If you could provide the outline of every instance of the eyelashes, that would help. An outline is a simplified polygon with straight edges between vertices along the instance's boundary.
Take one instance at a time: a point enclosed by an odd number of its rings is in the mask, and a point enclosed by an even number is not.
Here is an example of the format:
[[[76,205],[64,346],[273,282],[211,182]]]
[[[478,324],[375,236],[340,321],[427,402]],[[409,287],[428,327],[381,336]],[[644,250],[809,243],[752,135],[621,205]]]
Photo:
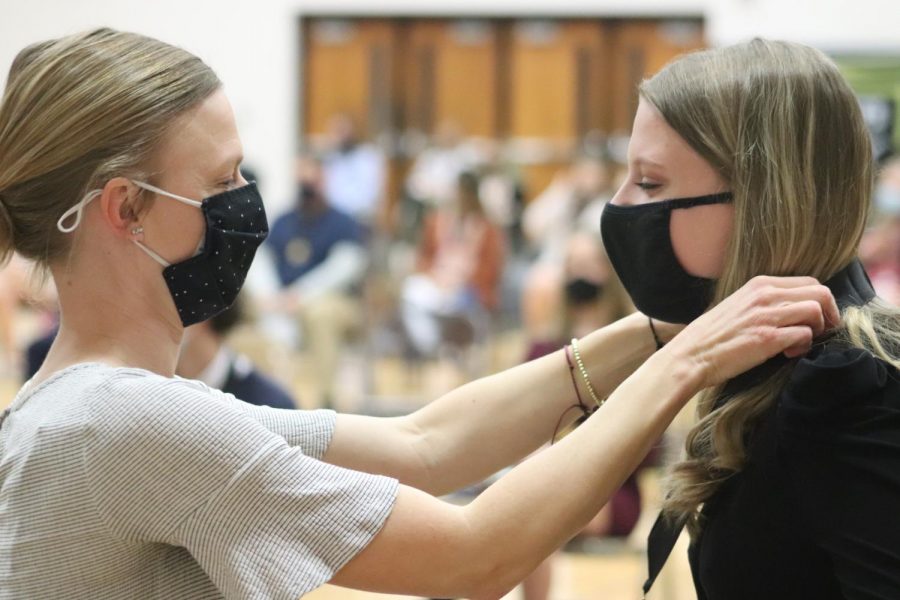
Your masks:
[[[638,182],[634,184],[645,191],[649,191],[661,187],[661,184],[656,183]]]

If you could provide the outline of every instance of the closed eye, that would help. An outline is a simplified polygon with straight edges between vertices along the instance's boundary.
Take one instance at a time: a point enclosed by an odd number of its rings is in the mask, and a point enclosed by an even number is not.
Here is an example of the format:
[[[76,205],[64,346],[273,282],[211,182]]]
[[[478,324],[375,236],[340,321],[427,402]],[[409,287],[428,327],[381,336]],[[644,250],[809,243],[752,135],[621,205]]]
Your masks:
[[[647,191],[655,189],[661,187],[661,184],[655,183],[641,182],[637,182],[635,185],[644,190]]]

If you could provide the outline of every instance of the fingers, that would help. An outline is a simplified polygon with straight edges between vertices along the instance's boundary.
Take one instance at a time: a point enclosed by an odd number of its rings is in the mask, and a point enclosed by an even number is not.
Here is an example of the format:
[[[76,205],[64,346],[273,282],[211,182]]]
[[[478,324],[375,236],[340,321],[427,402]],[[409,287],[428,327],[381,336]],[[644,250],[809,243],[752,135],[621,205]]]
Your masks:
[[[718,383],[722,378],[746,371],[766,359],[782,353],[792,359],[808,353],[814,339],[840,323],[840,313],[831,291],[812,277],[756,277],[745,285],[742,289],[714,307],[705,315],[688,326],[679,346],[687,355],[704,356],[706,365],[712,365],[705,372],[709,380]]]
[[[823,315],[826,327],[836,327],[840,322],[840,312],[831,291],[825,286],[818,284],[813,278],[767,278],[773,281],[792,280],[802,280],[813,281],[810,285],[785,287],[775,284],[768,284],[751,288],[750,293],[754,296],[757,306],[772,306],[787,303],[798,303],[808,301],[816,301],[819,305],[819,311]]]
[[[819,285],[819,281],[812,277],[806,276],[785,276],[787,277],[761,275],[751,279],[748,283],[751,287],[756,287],[760,288],[770,286],[770,287],[789,288],[805,287]]]
[[[778,331],[779,344],[782,346],[781,350],[787,358],[796,358],[805,355],[810,349],[814,338],[813,332],[809,327],[803,326],[782,327]]]
[[[830,289],[822,285],[817,284],[810,286],[782,290],[786,301],[790,301],[799,302],[805,300],[813,300],[819,303],[821,312],[825,319],[827,329],[837,326],[840,322],[840,312],[836,302]]]
[[[785,327],[803,325],[809,328],[815,337],[822,335],[826,330],[826,318],[818,301],[812,300],[786,303],[780,306],[773,308],[769,316],[772,318],[772,324],[778,327]]]

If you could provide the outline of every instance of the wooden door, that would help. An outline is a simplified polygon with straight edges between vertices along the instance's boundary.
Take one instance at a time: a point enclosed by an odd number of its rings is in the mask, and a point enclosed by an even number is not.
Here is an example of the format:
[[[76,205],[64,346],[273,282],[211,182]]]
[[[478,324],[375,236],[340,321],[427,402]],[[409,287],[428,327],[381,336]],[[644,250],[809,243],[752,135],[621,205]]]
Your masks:
[[[616,93],[612,95],[611,133],[630,133],[638,98],[637,90],[642,80],[654,74],[679,54],[703,48],[704,44],[703,28],[699,21],[683,20],[624,20],[610,23],[607,28],[611,44],[611,87]]]
[[[301,135],[320,135],[326,132],[330,118],[339,113],[347,114],[356,121],[363,136],[373,139],[392,131],[396,117],[395,95],[398,76],[396,59],[399,48],[398,25],[391,20],[383,19],[348,20],[342,19],[312,19],[304,23],[305,68],[301,92],[304,108]]]
[[[605,83],[609,78],[608,58],[606,33],[599,20],[527,20],[515,22],[512,26],[510,60],[509,133],[521,161],[528,166],[524,169],[528,194],[531,198],[547,186],[556,172],[568,165],[578,150],[579,142],[591,132],[605,132],[610,120],[610,91]]]
[[[404,80],[406,129],[429,136],[443,123],[451,122],[457,125],[466,136],[495,137],[499,132],[498,112],[501,99],[500,86],[500,38],[496,22],[487,20],[417,20],[409,25]]]

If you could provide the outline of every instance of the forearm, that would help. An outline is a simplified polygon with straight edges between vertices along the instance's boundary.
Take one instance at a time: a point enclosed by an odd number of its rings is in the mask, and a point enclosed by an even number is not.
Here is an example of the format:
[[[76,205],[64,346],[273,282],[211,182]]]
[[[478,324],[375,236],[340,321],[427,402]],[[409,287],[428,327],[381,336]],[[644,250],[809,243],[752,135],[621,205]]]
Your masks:
[[[422,487],[431,493],[442,494],[475,482],[524,457],[549,440],[563,413],[578,402],[565,357],[561,350],[552,354],[458,388],[405,418],[403,424],[427,473],[427,483]],[[650,356],[655,347],[645,316],[633,315],[586,336],[579,343],[581,355],[595,389],[601,398],[607,395]],[[593,403],[576,368],[576,381],[585,404]],[[569,424],[582,413],[577,410],[570,410],[561,425]]]
[[[696,376],[688,370],[689,361],[674,360],[668,350],[653,357],[612,395],[604,407],[560,443],[520,464],[467,506],[453,506],[420,491],[401,485],[392,513],[377,537],[333,579],[333,583],[372,591],[439,597],[500,598],[533,570],[547,556],[586,525],[601,508],[697,388]]]
[[[401,486],[391,515],[375,539],[335,577],[337,583],[377,591],[445,597],[500,597],[554,550],[579,530],[597,513],[693,394],[703,388],[719,385],[778,354],[795,354],[809,347],[827,324],[840,322],[837,306],[830,292],[810,278],[780,278],[758,277],[694,322],[662,350],[651,357],[613,392],[604,406],[582,426],[558,444],[520,464],[466,507],[455,507],[409,487]],[[478,396],[456,402],[459,410],[479,407]],[[591,360],[597,348],[607,345],[586,339],[585,352]],[[617,347],[617,355],[623,366],[630,353],[628,347]],[[537,373],[555,377],[548,366],[536,367]],[[531,381],[531,369],[520,378]],[[472,423],[482,420],[466,415]],[[372,437],[375,446],[381,438]]]
[[[616,390],[603,407],[577,430],[556,445],[524,462],[484,492],[464,509],[470,531],[478,532],[479,546],[470,550],[489,564],[497,581],[513,585],[528,574],[544,558],[583,528],[640,462],[674,417],[696,390],[694,375],[665,353],[654,357]],[[511,544],[497,544],[495,540],[516,540]]]

